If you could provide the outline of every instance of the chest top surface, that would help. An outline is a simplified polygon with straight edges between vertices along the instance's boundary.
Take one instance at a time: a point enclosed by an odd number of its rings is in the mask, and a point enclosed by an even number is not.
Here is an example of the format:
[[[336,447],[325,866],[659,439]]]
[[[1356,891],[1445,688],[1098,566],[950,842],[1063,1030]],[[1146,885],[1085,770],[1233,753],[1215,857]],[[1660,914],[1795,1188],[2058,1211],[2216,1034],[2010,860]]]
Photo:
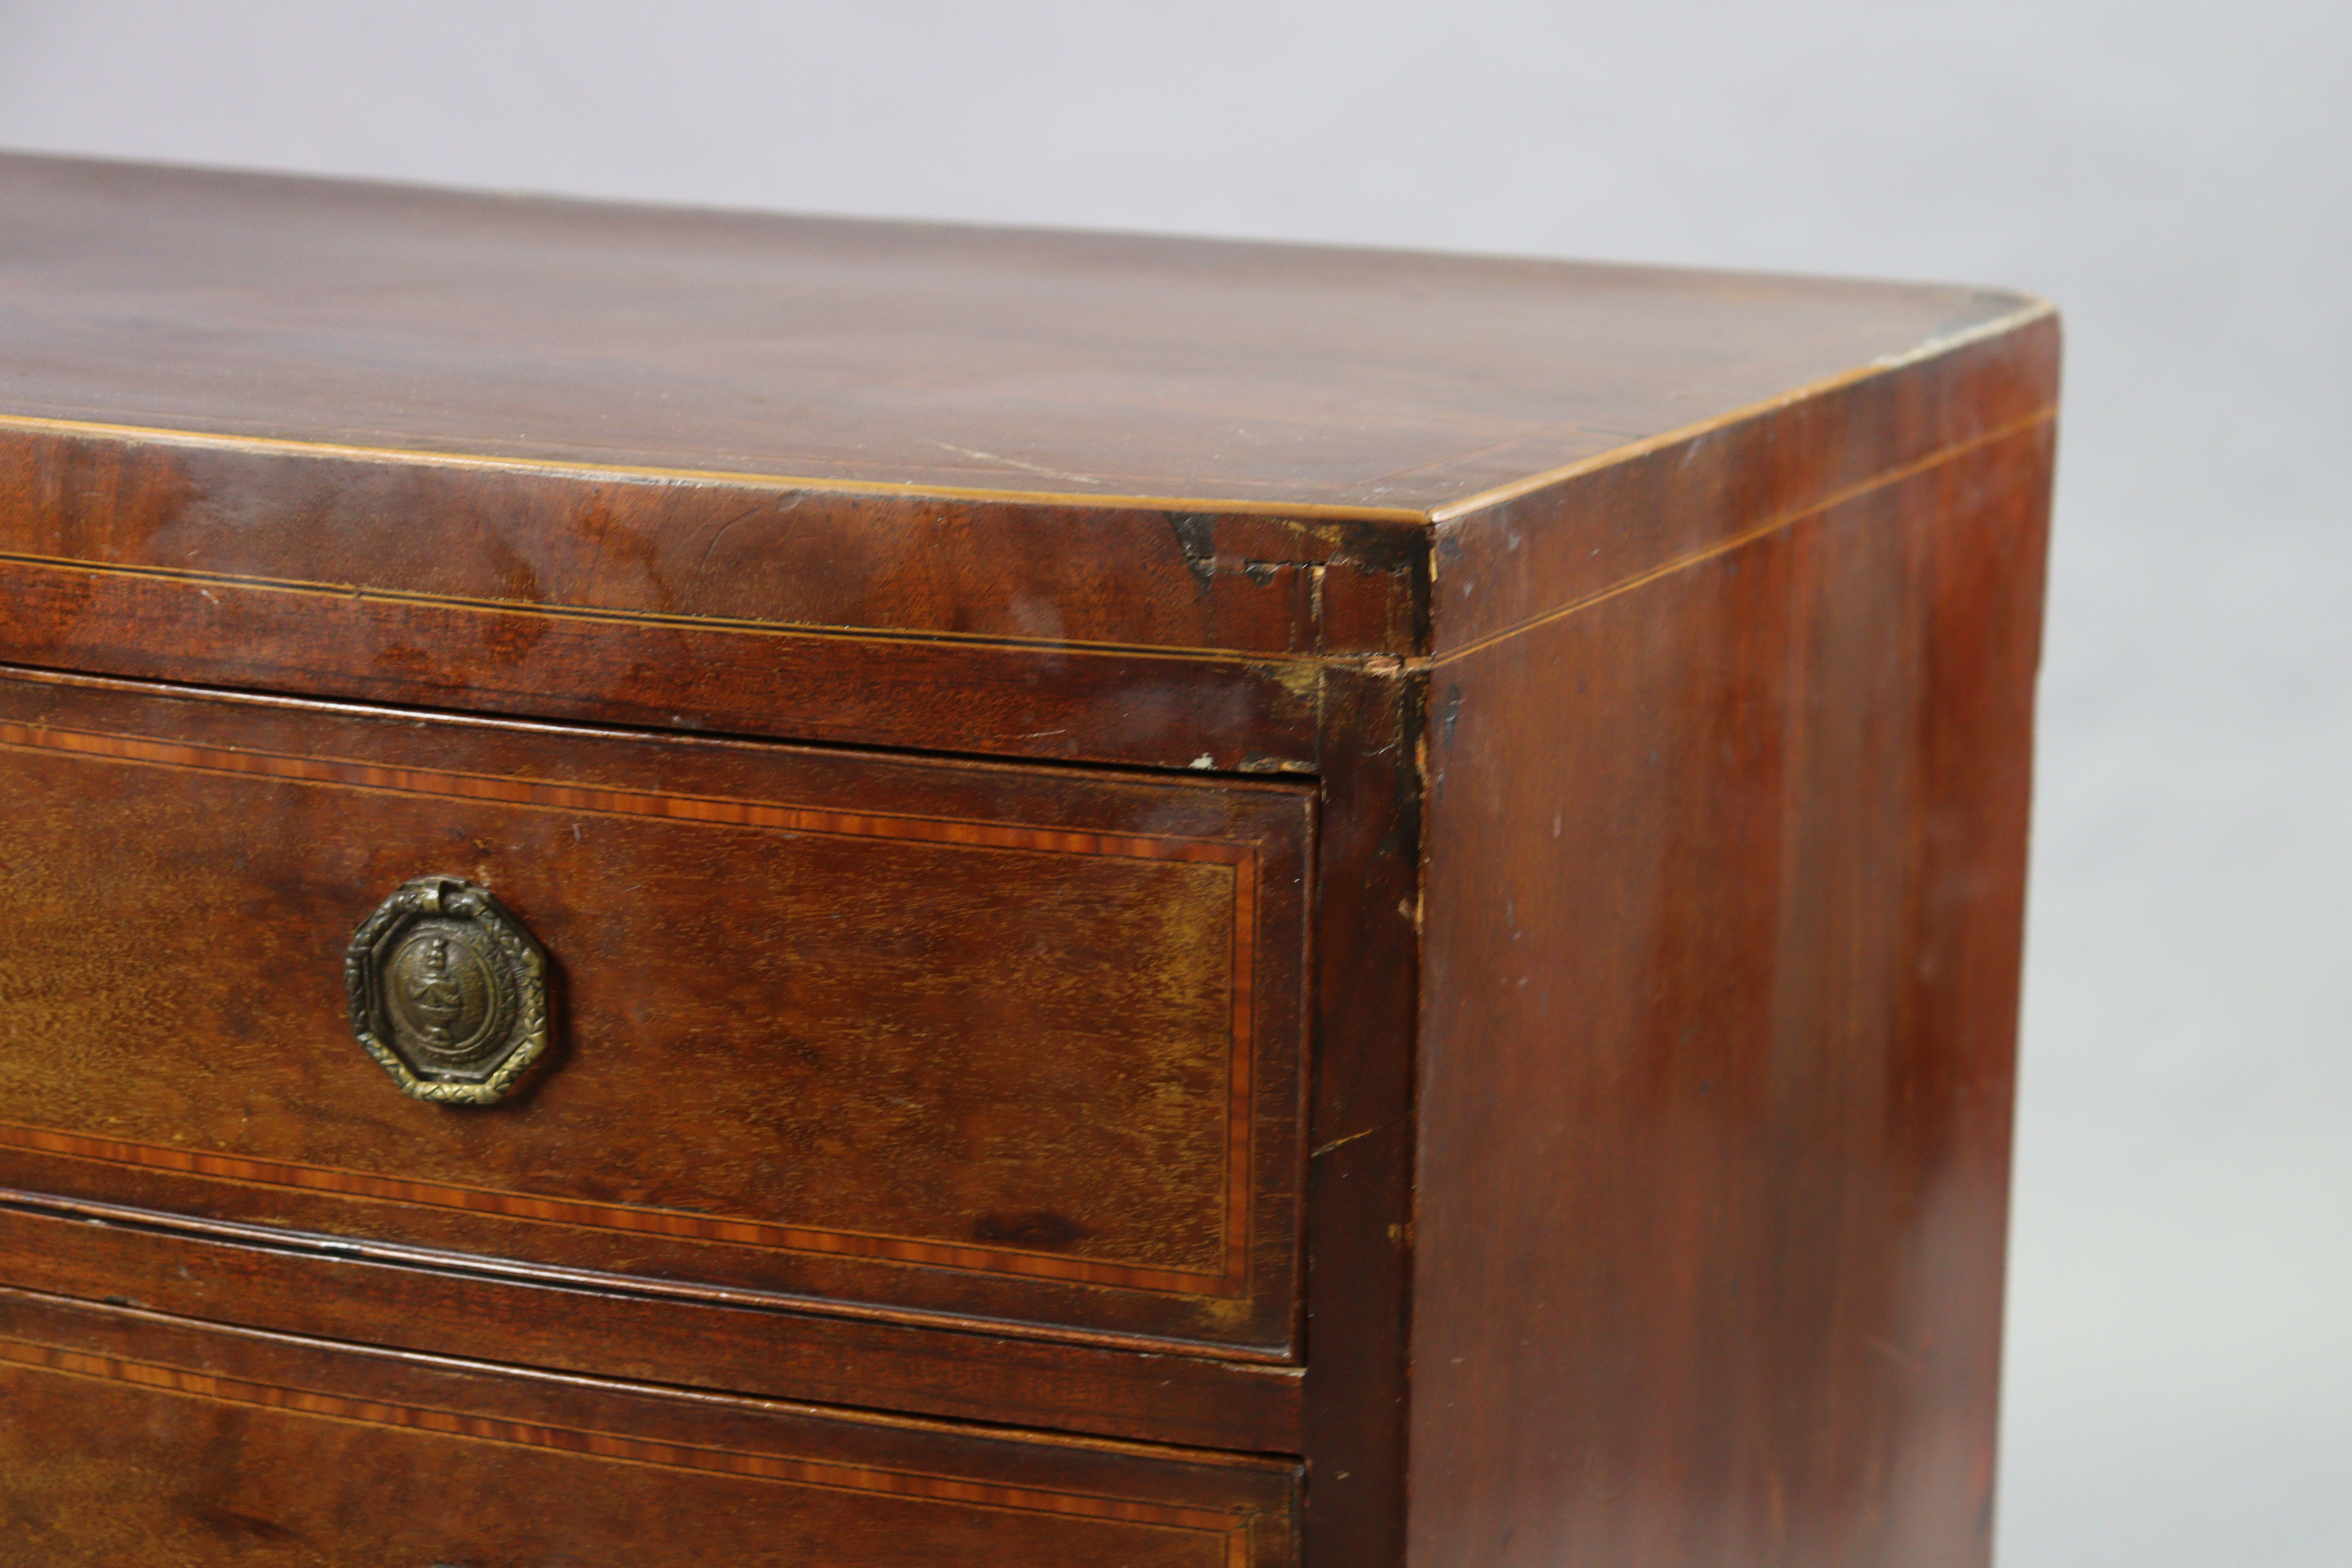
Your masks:
[[[0,157],[0,417],[548,463],[748,476],[843,487],[1116,505],[1164,502],[1412,519],[1475,507],[1494,493],[2017,317],[2031,302],[1979,290],[1377,251],[689,211],[30,157]]]

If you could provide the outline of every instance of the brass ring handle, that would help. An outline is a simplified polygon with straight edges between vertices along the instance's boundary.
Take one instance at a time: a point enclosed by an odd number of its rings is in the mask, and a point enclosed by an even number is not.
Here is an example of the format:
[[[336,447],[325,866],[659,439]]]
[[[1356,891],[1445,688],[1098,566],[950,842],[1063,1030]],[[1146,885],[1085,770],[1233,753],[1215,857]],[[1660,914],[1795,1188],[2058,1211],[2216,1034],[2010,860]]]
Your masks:
[[[547,1047],[549,1021],[546,955],[531,934],[485,889],[460,879],[435,876],[412,879],[384,900],[357,930],[345,953],[345,974],[352,1028],[360,1043],[409,1096],[444,1104],[488,1104],[505,1096]]]

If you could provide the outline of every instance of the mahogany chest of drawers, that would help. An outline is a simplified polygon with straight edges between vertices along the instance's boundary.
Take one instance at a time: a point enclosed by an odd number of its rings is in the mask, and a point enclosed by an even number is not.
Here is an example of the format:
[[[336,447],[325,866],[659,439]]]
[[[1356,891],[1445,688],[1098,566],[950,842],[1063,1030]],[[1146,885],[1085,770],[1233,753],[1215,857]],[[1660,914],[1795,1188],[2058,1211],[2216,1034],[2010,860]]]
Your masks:
[[[13,157],[0,187],[0,1563],[1192,1568],[1982,1564],[1987,1552],[2030,739],[2058,343],[2046,307],[1981,290],[669,211]]]

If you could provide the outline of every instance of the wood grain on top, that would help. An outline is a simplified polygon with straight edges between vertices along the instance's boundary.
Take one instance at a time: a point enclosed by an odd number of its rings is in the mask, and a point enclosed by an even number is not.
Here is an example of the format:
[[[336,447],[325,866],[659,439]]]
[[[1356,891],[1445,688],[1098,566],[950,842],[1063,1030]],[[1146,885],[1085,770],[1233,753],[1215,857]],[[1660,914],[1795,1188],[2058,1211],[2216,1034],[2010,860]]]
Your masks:
[[[863,487],[1427,515],[2041,309],[2013,295],[1977,290],[1328,248],[757,216],[0,156],[0,416],[552,463],[761,476]]]

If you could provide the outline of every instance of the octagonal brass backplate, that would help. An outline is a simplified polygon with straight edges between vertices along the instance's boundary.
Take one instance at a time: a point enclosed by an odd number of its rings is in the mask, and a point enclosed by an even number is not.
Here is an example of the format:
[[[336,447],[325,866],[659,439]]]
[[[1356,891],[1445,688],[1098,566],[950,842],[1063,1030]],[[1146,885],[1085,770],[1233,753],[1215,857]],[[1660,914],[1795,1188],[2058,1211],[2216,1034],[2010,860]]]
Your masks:
[[[346,951],[345,972],[352,1027],[360,1043],[409,1096],[443,1104],[488,1104],[509,1093],[549,1044],[546,955],[529,931],[486,890],[460,879],[436,876],[413,879],[393,894],[362,924]]]

